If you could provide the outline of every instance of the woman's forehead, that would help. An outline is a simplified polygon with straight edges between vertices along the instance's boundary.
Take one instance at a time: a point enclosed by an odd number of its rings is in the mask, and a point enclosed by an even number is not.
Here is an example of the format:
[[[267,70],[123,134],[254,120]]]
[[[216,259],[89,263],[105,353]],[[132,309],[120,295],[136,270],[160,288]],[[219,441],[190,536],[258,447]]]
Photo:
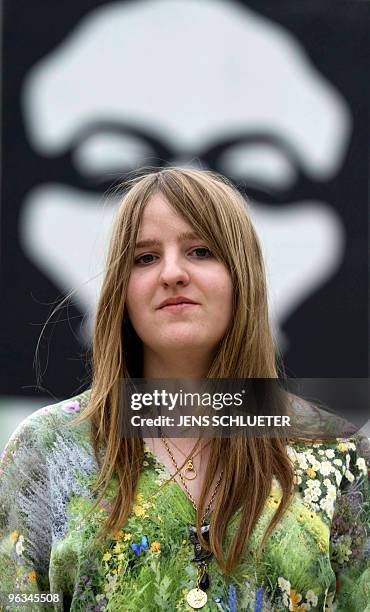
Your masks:
[[[154,230],[159,231],[163,231],[166,229],[172,229],[182,233],[194,233],[194,230],[187,220],[173,207],[163,195],[159,193],[151,196],[144,208],[141,218],[138,235],[138,240],[141,240],[147,237],[146,233]]]

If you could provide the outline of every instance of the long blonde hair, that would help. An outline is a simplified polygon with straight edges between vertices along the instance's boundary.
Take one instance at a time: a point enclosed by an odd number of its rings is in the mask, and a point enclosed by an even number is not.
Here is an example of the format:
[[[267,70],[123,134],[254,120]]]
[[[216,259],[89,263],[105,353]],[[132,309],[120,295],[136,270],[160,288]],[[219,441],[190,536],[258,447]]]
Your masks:
[[[92,347],[93,379],[89,404],[80,419],[90,419],[92,443],[101,467],[96,487],[104,495],[113,476],[118,478],[117,494],[103,530],[105,535],[123,527],[130,513],[144,458],[144,444],[141,438],[122,438],[120,431],[120,379],[142,376],[141,343],[130,323],[126,309],[126,297],[137,235],[144,207],[152,195],[159,192],[210,247],[215,257],[224,263],[228,269],[233,283],[233,311],[229,327],[219,345],[208,373],[209,378],[277,378],[276,354],[268,316],[266,277],[260,245],[243,197],[227,179],[209,171],[170,167],[136,177],[124,185],[124,197],[116,215],[95,322]],[[209,545],[222,571],[229,572],[236,566],[245,550],[252,532],[270,494],[273,474],[277,476],[282,489],[281,501],[264,535],[264,542],[283,515],[290,501],[294,476],[292,465],[286,453],[286,440],[279,438],[239,438],[213,438],[210,443],[210,454],[197,511],[197,530],[199,534],[207,495],[217,469],[222,466],[223,476],[212,514]],[[234,513],[241,510],[239,527],[225,557],[222,546],[227,526]],[[202,546],[208,546],[202,537]],[[228,462],[223,462],[227,452]]]

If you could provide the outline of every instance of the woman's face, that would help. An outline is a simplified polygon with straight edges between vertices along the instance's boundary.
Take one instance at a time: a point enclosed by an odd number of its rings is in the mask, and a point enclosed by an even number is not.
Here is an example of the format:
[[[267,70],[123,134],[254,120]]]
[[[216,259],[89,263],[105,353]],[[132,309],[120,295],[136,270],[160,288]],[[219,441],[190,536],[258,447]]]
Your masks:
[[[130,320],[137,334],[141,339],[145,350],[157,352],[180,350],[203,350],[210,357],[226,330],[230,321],[232,312],[232,284],[230,275],[226,267],[212,255],[207,245],[195,234],[193,229],[168,203],[163,194],[155,194],[149,200],[144,210],[138,234],[134,263],[128,284],[127,307]]]

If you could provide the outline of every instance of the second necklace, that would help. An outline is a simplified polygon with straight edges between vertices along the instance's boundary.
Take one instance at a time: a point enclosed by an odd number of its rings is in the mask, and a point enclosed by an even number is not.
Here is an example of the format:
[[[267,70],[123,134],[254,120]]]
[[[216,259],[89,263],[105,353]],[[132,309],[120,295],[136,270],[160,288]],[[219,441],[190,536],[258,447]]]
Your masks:
[[[205,606],[208,598],[206,591],[209,587],[208,561],[214,556],[212,552],[203,548],[199,541],[196,526],[188,524],[190,542],[194,545],[194,558],[192,561],[197,565],[197,571],[196,586],[187,593],[186,599],[188,604],[194,609],[198,609]],[[222,470],[201,521],[201,529],[202,535],[207,542],[209,542],[209,531],[210,525],[205,523],[205,519],[210,510],[222,479],[223,471]],[[187,486],[184,478],[180,471],[176,461],[169,447],[166,439],[162,435],[161,440],[171,458],[172,461],[195,510],[197,511],[197,505]]]
[[[198,455],[201,452],[208,446],[209,442],[207,442],[204,446],[203,445],[195,455],[191,455],[189,459],[187,460],[185,469],[182,473],[185,479],[189,480],[193,480],[197,477],[197,473],[196,469],[194,465],[194,460]],[[172,441],[173,446],[185,457],[187,457],[176,444]],[[166,446],[167,452],[171,455],[170,449]],[[171,458],[174,462],[173,456]],[[161,440],[164,440],[163,436]]]

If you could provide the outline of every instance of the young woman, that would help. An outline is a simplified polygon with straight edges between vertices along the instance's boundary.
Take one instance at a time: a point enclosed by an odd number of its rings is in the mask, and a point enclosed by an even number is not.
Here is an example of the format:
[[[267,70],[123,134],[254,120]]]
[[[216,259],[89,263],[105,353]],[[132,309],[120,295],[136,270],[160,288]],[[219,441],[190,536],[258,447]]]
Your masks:
[[[1,464],[0,530],[1,542],[0,568],[2,592],[29,594],[29,609],[41,609],[37,598],[52,602],[56,610],[156,611],[161,610],[335,610],[360,612],[370,609],[369,543],[366,525],[369,515],[367,472],[363,448],[358,439],[292,442],[283,438],[150,438],[122,436],[122,378],[277,378],[275,350],[269,325],[265,275],[261,251],[244,199],[226,179],[209,172],[169,167],[137,178],[128,184],[116,218],[96,318],[93,340],[93,377],[91,389],[71,399],[37,411],[19,426],[7,445]],[[287,411],[294,408],[291,396],[286,395]]]

